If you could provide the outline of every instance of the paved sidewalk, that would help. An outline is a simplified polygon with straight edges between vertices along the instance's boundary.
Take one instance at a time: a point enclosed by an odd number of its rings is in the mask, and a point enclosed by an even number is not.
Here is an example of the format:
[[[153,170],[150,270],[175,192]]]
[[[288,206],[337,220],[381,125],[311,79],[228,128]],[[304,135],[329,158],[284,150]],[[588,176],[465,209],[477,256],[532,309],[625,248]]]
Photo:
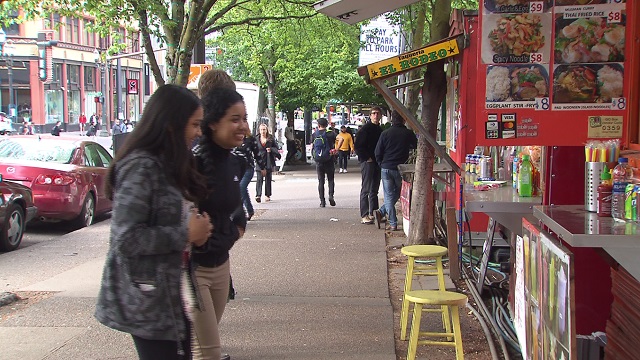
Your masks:
[[[336,174],[336,207],[319,208],[315,167],[306,165],[285,168],[284,175],[274,176],[272,202],[256,204],[257,214],[249,224],[245,237],[232,249],[231,266],[237,298],[229,303],[221,324],[223,351],[231,354],[233,360],[266,359],[333,359],[394,360],[393,312],[389,298],[384,233],[373,226],[359,224],[358,205],[360,178],[356,163],[349,174]],[[107,328],[94,321],[93,311],[108,242],[109,220],[85,229],[0,257],[0,291],[52,291],[53,295],[23,309],[0,322],[0,336],[2,343],[1,359],[136,359],[132,344],[128,335]],[[250,183],[251,194],[255,193],[255,183]]]

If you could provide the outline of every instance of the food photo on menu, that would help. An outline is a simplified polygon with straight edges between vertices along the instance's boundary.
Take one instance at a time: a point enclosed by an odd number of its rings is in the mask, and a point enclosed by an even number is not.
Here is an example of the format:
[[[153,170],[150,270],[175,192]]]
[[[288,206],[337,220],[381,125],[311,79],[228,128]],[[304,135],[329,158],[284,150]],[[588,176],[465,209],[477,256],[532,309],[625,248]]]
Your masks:
[[[507,102],[510,101],[535,101],[536,98],[548,97],[549,91],[549,78],[547,69],[543,65],[535,64],[529,64],[527,65],[518,65],[504,66],[500,65],[488,67],[486,79],[486,101],[492,102],[497,101]]]
[[[602,103],[611,102],[613,98],[623,97],[623,78],[624,70],[622,64],[614,63],[608,64],[591,64],[569,65],[559,65],[555,68],[553,76],[553,103]]]
[[[483,17],[483,34],[486,34],[482,44],[482,58],[484,63],[529,63],[531,53],[542,53],[541,62],[549,61],[550,43],[545,35],[551,33],[551,20],[550,15],[544,14],[489,14]]]
[[[624,62],[625,38],[625,24],[623,15],[623,21],[619,23],[608,23],[606,17],[597,17],[573,19],[563,19],[561,14],[557,14],[555,30],[556,28],[554,59],[555,63],[562,63],[566,64],[575,63],[616,62]]]

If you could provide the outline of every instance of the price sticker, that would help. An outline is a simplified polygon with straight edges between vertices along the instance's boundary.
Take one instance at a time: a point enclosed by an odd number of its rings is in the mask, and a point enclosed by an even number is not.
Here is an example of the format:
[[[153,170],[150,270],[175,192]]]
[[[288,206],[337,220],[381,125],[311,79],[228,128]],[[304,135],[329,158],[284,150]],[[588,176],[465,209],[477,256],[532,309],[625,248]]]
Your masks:
[[[612,103],[611,105],[613,110],[622,110],[626,109],[626,98],[624,97],[620,97],[618,98],[612,98]]]
[[[544,2],[542,1],[532,1],[531,3],[530,1],[530,6],[529,13],[542,13],[544,8]]]
[[[618,10],[619,11],[610,11],[607,16],[607,22],[610,23],[620,23],[622,20],[622,11]]]
[[[550,105],[549,98],[547,97],[542,97],[538,98],[535,98],[535,110],[548,110],[550,109]]]
[[[530,56],[530,63],[539,63],[543,62],[543,57],[542,53],[531,53]]]

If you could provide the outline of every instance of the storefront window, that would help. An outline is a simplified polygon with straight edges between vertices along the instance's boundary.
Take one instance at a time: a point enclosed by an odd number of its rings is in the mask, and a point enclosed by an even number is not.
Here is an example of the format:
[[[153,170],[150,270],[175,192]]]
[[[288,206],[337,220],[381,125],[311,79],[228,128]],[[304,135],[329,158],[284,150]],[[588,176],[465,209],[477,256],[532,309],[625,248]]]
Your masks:
[[[47,90],[45,94],[45,107],[46,111],[45,118],[45,123],[49,124],[64,120],[63,119],[63,94],[62,90]]]
[[[94,88],[95,84],[95,76],[96,68],[94,67],[85,66],[84,70],[85,86],[87,88]]]
[[[68,82],[72,84],[79,84],[79,76],[80,66],[78,65],[68,65],[67,70],[67,72]]]
[[[78,123],[78,118],[80,114],[80,91],[77,90],[67,91],[68,110],[69,118],[69,123]]]

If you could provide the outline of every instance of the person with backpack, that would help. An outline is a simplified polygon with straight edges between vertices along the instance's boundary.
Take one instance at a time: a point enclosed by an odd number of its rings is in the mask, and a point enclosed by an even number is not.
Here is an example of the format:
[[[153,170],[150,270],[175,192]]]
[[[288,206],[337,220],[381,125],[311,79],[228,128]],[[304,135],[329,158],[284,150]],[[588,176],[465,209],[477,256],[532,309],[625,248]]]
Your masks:
[[[318,130],[313,133],[312,138],[312,150],[313,158],[316,164],[316,169],[318,177],[318,189],[320,201],[320,207],[326,207],[324,183],[326,177],[328,182],[329,202],[332,207],[336,205],[334,198],[335,183],[334,179],[335,169],[334,159],[336,151],[334,147],[336,142],[335,133],[327,131],[328,121],[324,117],[317,120]]]

